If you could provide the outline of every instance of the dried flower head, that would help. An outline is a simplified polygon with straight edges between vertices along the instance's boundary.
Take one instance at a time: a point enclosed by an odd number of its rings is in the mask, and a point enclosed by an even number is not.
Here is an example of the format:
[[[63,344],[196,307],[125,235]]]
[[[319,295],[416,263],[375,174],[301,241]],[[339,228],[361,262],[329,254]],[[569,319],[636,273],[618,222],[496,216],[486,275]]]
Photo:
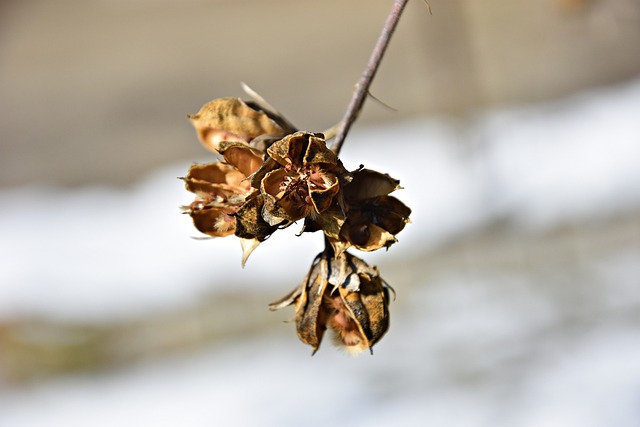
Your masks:
[[[389,326],[389,287],[379,276],[377,268],[370,266],[360,259],[346,252],[335,257],[331,251],[325,251],[317,256],[309,272],[301,284],[290,294],[270,305],[272,311],[295,303],[295,319],[297,332],[300,340],[313,347],[314,353],[318,350],[327,327],[333,331],[335,344],[342,347],[352,354],[358,354],[367,349],[371,349],[387,331]]]
[[[263,218],[271,225],[286,225],[308,216],[315,217],[328,209],[337,199],[342,187],[351,178],[336,155],[326,145],[323,133],[298,132],[288,135],[272,144],[267,150],[268,157],[261,168],[252,179],[252,186],[259,188],[264,199]]]
[[[338,241],[333,240],[338,252],[352,246],[364,251],[373,251],[383,247],[387,248],[397,241],[396,236],[405,226],[409,221],[410,209],[398,199],[388,194],[400,188],[399,181],[386,174],[367,169],[360,169],[352,173],[353,178],[349,185],[345,187],[344,196],[348,211],[345,221],[340,230]]]

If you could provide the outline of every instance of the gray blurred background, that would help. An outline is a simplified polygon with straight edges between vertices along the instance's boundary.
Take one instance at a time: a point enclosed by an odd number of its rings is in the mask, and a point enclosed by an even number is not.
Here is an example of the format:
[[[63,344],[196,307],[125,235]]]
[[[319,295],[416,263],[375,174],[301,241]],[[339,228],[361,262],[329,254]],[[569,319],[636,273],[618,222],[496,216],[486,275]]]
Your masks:
[[[35,315],[0,315],[0,425],[83,425],[102,409],[103,399],[114,404],[114,413],[137,412],[129,401],[162,412],[184,393],[206,408],[217,392],[221,411],[244,402],[268,402],[276,395],[299,403],[297,381],[319,381],[318,394],[324,396],[338,384],[345,402],[359,397],[377,422],[350,425],[392,425],[397,414],[408,413],[405,425],[520,425],[598,425],[575,414],[606,397],[609,384],[612,398],[627,397],[629,410],[621,425],[637,425],[640,380],[625,382],[622,370],[609,373],[612,360],[640,379],[640,361],[639,347],[626,338],[640,329],[640,198],[636,198],[611,210],[593,207],[594,217],[559,212],[562,221],[538,228],[522,226],[512,211],[493,212],[439,241],[432,234],[419,241],[420,205],[391,258],[373,258],[400,295],[392,307],[393,327],[373,358],[349,359],[326,345],[311,362],[286,320],[292,313],[270,314],[265,305],[295,285],[269,274],[270,283],[255,288],[222,286],[215,275],[215,256],[203,276],[211,286],[189,302],[106,319],[58,318],[34,309]],[[246,82],[300,128],[319,132],[339,121],[393,2],[360,0],[184,0],[2,1],[0,5],[0,192],[34,221],[19,223],[37,256],[0,246],[4,263],[39,267],[40,246],[56,248],[63,231],[48,229],[47,201],[56,202],[54,228],[60,223],[66,200],[78,209],[100,199],[109,215],[96,218],[96,228],[119,228],[113,223],[141,221],[140,237],[147,222],[158,225],[158,237],[149,246],[165,246],[162,222],[146,212],[138,218],[116,217],[115,201],[158,200],[145,179],[171,164],[185,166],[207,157],[186,117],[212,98],[243,95],[239,82]],[[563,100],[580,101],[580,94],[623,89],[640,77],[640,2],[636,0],[557,0],[525,1],[429,0],[433,15],[424,1],[410,1],[370,92],[394,110],[370,99],[351,135],[402,134],[402,123],[437,123],[412,141],[428,147],[455,140],[460,160],[474,155],[491,178],[490,145],[472,131],[481,112],[547,104],[561,113]],[[604,383],[600,393],[567,402],[556,418],[539,420],[536,414],[555,414],[555,400],[581,393],[583,372],[604,372],[589,385]],[[155,263],[141,252],[135,258],[95,260],[99,268],[119,270],[125,278],[137,263]],[[410,183],[399,197],[414,203],[441,182]],[[286,409],[273,404],[263,425],[298,425]],[[70,262],[59,268],[86,292],[91,286]],[[71,230],[68,234],[71,247],[100,233]],[[162,385],[184,380],[183,386],[144,404]],[[367,153],[366,141],[355,136],[344,151]],[[309,421],[309,426],[346,419],[339,412]],[[34,297],[34,306],[56,305],[56,294]],[[206,415],[197,423],[177,415],[175,425],[212,425]],[[83,413],[76,402],[95,395],[96,407]],[[460,132],[451,138],[438,134],[438,122]],[[615,356],[599,357],[611,342],[622,344]],[[169,196],[167,212],[176,217],[181,201]],[[261,413],[244,407],[216,425],[228,425],[240,413]],[[2,399],[18,408],[3,420]],[[130,244],[128,240],[103,243],[114,251]],[[135,416],[131,425],[162,425]],[[549,200],[550,212],[567,206],[560,200]],[[575,386],[567,391],[552,380],[556,377]],[[193,250],[214,253],[217,242]],[[118,418],[106,418],[103,425],[120,424]],[[4,230],[15,228],[8,213]],[[448,414],[456,414],[457,423],[448,424]],[[258,425],[250,418],[236,425]],[[48,418],[37,419],[41,407]],[[16,275],[16,289],[25,276]],[[429,215],[438,216],[437,204]]]
[[[242,96],[240,82],[248,83],[301,128],[320,131],[339,121],[390,8],[389,1],[354,0],[300,1],[209,0],[165,1],[4,1],[0,4],[0,125],[1,131],[0,186],[39,182],[77,186],[96,182],[127,184],[145,175],[150,169],[169,162],[202,156],[186,118],[208,100],[223,96]],[[583,89],[620,82],[636,75],[640,69],[640,11],[635,0],[565,0],[517,1],[431,0],[433,17],[421,0],[410,1],[371,91],[397,113],[369,101],[359,124],[409,116],[451,114],[461,116],[488,105],[531,102],[557,98]]]

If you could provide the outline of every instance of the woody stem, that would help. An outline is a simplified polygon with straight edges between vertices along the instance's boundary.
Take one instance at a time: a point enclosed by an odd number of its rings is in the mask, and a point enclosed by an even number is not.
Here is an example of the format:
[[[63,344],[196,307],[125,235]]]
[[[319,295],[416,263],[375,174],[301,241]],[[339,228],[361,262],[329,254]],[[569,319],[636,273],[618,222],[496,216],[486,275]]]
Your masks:
[[[401,14],[408,1],[409,0],[395,0],[393,7],[384,25],[381,33],[361,77],[356,85],[356,88],[342,120],[339,131],[333,144],[332,149],[336,154],[339,154],[345,139],[351,127],[356,120],[360,112],[369,93],[369,89],[390,41],[392,35],[395,30]]]

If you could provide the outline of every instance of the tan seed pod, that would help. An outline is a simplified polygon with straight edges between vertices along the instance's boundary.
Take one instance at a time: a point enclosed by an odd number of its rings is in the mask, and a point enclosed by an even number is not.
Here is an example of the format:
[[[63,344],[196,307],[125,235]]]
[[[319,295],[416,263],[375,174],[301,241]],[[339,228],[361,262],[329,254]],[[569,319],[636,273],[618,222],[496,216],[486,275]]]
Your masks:
[[[239,141],[248,143],[261,135],[284,135],[284,130],[264,112],[254,108],[238,98],[219,98],[204,104],[197,113],[187,116],[195,128],[200,142],[208,149],[212,151],[218,151],[220,143],[224,141]]]
[[[326,329],[331,329],[334,336],[333,342],[352,354],[358,354],[367,349],[371,349],[387,331],[389,326],[389,287],[380,277],[376,268],[370,266],[360,259],[346,252],[335,257],[330,252],[323,252],[315,260],[308,274],[299,287],[282,299],[271,304],[270,309],[275,310],[295,303],[295,320],[297,333],[300,340],[312,347],[315,353],[319,348]]]

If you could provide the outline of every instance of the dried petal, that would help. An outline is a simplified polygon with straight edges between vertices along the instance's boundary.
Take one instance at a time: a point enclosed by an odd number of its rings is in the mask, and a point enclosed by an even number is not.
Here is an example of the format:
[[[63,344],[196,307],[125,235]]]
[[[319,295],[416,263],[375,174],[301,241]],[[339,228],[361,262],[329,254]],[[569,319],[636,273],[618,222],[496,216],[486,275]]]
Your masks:
[[[337,155],[331,150],[327,148],[326,143],[324,139],[324,135],[320,133],[313,134],[309,134],[308,139],[308,144],[305,151],[303,161],[304,164],[321,163],[333,166],[337,165],[339,161]]]

